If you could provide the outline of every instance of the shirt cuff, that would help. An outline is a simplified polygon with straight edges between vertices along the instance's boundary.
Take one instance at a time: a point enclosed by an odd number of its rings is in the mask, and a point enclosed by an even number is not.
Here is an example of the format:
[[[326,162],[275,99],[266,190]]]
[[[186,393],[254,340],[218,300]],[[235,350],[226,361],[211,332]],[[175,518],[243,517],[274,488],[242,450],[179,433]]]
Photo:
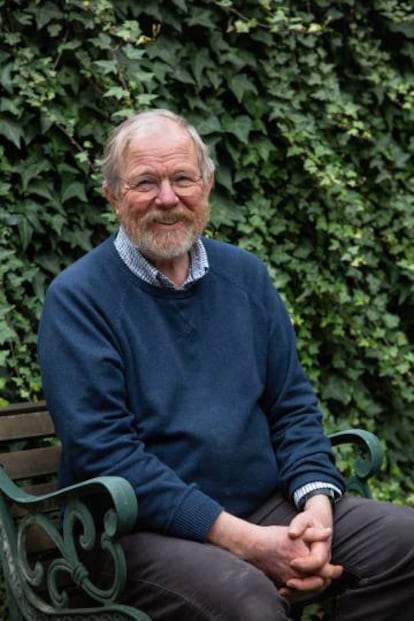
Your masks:
[[[319,489],[324,489],[328,488],[333,490],[335,494],[335,499],[339,499],[342,495],[342,491],[335,485],[331,483],[327,482],[320,481],[316,481],[304,485],[299,488],[294,492],[293,497],[293,502],[298,509],[304,496],[310,492],[316,491]]]

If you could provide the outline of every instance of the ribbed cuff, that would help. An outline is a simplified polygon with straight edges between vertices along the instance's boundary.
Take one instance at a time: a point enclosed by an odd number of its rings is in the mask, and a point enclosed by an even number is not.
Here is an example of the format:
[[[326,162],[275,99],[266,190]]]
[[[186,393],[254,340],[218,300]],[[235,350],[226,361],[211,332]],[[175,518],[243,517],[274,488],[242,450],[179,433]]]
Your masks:
[[[198,541],[205,542],[209,531],[218,516],[223,510],[222,506],[199,490],[193,487],[182,501],[173,516],[166,530],[166,534]]]

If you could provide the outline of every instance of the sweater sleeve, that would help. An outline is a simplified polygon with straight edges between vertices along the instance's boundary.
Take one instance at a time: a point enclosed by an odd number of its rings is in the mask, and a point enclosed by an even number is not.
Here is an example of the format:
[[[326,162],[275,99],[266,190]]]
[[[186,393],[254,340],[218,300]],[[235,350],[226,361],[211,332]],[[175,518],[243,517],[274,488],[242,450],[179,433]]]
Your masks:
[[[269,324],[266,391],[264,397],[264,408],[268,416],[271,432],[272,441],[280,475],[280,487],[290,498],[299,487],[315,481],[329,483],[344,491],[345,485],[342,477],[335,466],[335,460],[330,442],[323,430],[322,415],[316,396],[306,376],[298,358],[295,332],[285,307],[279,295],[275,290],[269,279],[264,297],[269,314]]]
[[[196,485],[184,483],[175,472],[147,450],[140,438],[135,415],[130,411],[126,398],[124,363],[111,321],[96,303],[96,297],[83,293],[73,278],[58,278],[48,291],[39,328],[38,350],[44,393],[62,444],[62,457],[60,475],[62,486],[99,475],[118,475],[128,479],[136,491],[139,507],[138,527],[196,540],[204,541],[211,526],[223,508],[219,504],[201,491]]]

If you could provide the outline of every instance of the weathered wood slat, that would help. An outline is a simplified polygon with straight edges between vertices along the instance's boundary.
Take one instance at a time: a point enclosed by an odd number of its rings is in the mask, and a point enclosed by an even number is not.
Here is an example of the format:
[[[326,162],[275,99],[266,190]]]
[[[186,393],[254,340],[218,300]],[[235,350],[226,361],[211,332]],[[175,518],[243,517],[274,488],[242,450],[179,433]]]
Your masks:
[[[50,551],[54,550],[55,546],[48,535],[44,531],[35,525],[27,534],[26,541],[26,549],[28,554]]]
[[[43,483],[36,484],[23,487],[24,491],[32,495],[41,495],[48,494],[55,491],[58,489],[57,476],[53,480]]]
[[[0,442],[12,441],[12,440],[29,438],[44,437],[54,434],[54,427],[50,417],[47,411],[42,410],[37,412],[24,413],[20,412],[7,415],[0,413],[0,430],[1,428]]]
[[[52,474],[57,472],[60,453],[60,446],[56,445],[42,448],[26,449],[28,450],[0,454],[0,464],[2,464],[10,477],[14,480],[30,479],[42,475]]]
[[[5,406],[0,407],[0,416],[7,416],[10,414],[16,414],[21,413],[21,414],[33,412],[43,411],[47,411],[47,407],[45,401],[41,401],[37,402],[24,402],[12,404]]]

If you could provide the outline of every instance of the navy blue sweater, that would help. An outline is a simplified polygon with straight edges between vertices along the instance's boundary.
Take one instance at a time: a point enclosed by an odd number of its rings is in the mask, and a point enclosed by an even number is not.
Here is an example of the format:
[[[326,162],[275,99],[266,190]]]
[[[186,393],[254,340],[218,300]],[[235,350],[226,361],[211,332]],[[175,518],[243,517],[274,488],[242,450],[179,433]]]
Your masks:
[[[294,332],[284,307],[262,263],[256,257],[236,247],[205,239],[210,266],[208,274],[187,291],[161,289],[147,284],[134,275],[118,256],[112,237],[62,272],[48,289],[39,332],[39,354],[44,392],[62,444],[61,481],[64,485],[98,475],[122,475],[130,481],[136,491],[140,509],[138,527],[203,541],[221,509],[245,518],[278,489],[290,496],[299,486],[314,480],[331,482],[343,489],[343,482],[334,465],[330,444],[323,434],[317,401],[297,359]]]

